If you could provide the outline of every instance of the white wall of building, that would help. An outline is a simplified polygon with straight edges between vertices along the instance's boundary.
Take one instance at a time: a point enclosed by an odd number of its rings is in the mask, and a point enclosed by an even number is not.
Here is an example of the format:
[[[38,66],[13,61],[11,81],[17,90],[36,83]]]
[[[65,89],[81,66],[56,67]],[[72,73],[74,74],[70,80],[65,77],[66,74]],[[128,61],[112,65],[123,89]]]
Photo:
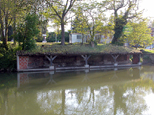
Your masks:
[[[69,43],[81,43],[82,41],[82,34],[76,33],[72,33],[74,34],[70,34],[69,39]],[[84,42],[86,42],[86,39],[84,37]]]
[[[79,33],[73,33],[69,35],[69,43],[81,43],[82,42],[82,34],[79,34]],[[104,38],[104,36],[103,35],[96,34],[94,39],[100,39],[100,41],[101,43],[110,43],[112,39],[111,39],[109,37],[108,38]],[[88,36],[90,37],[89,35],[86,35],[84,36],[84,43],[87,42],[87,38],[88,38]],[[80,37],[79,37],[80,36]],[[100,38],[101,38],[101,39]]]

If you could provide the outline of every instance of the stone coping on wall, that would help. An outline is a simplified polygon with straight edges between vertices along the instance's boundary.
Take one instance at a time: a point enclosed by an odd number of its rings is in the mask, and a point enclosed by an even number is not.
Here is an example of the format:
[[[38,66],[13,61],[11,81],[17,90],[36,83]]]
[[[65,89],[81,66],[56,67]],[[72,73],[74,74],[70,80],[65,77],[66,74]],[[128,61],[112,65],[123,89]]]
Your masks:
[[[40,54],[42,53],[30,54],[20,54],[20,53],[16,55],[19,56],[41,56],[50,55],[48,56],[52,55],[51,56],[57,55],[55,56],[71,56],[84,55],[128,55],[126,54],[130,55],[134,55],[137,54],[135,55],[142,54],[142,52],[135,52],[127,53],[129,52],[125,53],[62,53],[58,54],[54,53],[46,53]]]
[[[107,68],[115,68],[128,67],[132,67],[141,66],[141,64],[120,64],[122,65],[113,66],[115,65],[110,65],[96,66],[89,66],[89,68],[82,66],[84,67],[57,67],[53,69],[48,68],[44,68],[30,69],[21,69],[17,72],[26,72],[41,71],[49,71],[64,70],[69,70],[84,69],[92,69]]]

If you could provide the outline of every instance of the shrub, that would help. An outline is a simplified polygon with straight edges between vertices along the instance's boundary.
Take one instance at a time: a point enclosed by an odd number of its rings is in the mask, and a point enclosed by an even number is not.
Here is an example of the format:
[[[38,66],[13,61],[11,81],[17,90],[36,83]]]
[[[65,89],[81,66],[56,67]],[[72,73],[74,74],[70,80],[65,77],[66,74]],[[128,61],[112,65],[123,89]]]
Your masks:
[[[15,71],[16,69],[16,52],[22,49],[20,48],[22,47],[16,47],[8,46],[8,50],[7,50],[3,47],[0,46],[0,71]]]
[[[17,32],[18,33],[17,36],[17,41],[18,41],[20,46],[22,46],[22,50],[29,50],[33,49],[36,45],[35,46],[35,41],[34,36],[36,36],[39,32],[37,25],[38,25],[38,20],[39,22],[38,16],[37,16],[34,14],[28,14],[25,18],[23,23],[20,23],[18,27]],[[19,43],[21,42],[22,44]]]

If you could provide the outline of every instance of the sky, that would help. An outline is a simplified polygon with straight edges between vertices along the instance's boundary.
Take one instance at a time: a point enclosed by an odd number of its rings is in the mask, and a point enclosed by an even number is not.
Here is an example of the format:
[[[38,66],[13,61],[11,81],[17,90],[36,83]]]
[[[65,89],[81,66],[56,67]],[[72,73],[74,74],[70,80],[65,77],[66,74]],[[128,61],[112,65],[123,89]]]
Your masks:
[[[154,20],[154,0],[141,0],[140,3],[139,8],[140,10],[144,9],[143,16],[143,17],[147,18],[151,20]],[[49,32],[54,31],[54,28],[52,28],[48,27],[48,30]],[[66,29],[66,31],[71,29],[69,25],[67,25],[65,31]]]
[[[143,16],[146,17],[151,17],[149,18],[154,19],[154,0],[142,0],[140,4],[140,8],[143,9],[144,9]]]

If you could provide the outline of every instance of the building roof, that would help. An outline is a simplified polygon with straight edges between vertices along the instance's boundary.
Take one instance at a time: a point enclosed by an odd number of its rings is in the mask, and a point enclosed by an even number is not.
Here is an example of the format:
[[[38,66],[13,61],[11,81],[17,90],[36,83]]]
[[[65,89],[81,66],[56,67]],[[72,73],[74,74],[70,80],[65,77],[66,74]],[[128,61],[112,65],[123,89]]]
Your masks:
[[[129,48],[122,46],[107,45],[95,46],[93,49],[91,46],[87,45],[67,45],[63,46],[59,45],[51,45],[49,46],[41,46],[31,51],[19,51],[18,50],[17,55],[36,55],[40,56],[47,55],[95,55],[100,54],[98,55],[102,54],[100,55],[109,54],[141,54],[142,52],[138,50],[131,48]]]

